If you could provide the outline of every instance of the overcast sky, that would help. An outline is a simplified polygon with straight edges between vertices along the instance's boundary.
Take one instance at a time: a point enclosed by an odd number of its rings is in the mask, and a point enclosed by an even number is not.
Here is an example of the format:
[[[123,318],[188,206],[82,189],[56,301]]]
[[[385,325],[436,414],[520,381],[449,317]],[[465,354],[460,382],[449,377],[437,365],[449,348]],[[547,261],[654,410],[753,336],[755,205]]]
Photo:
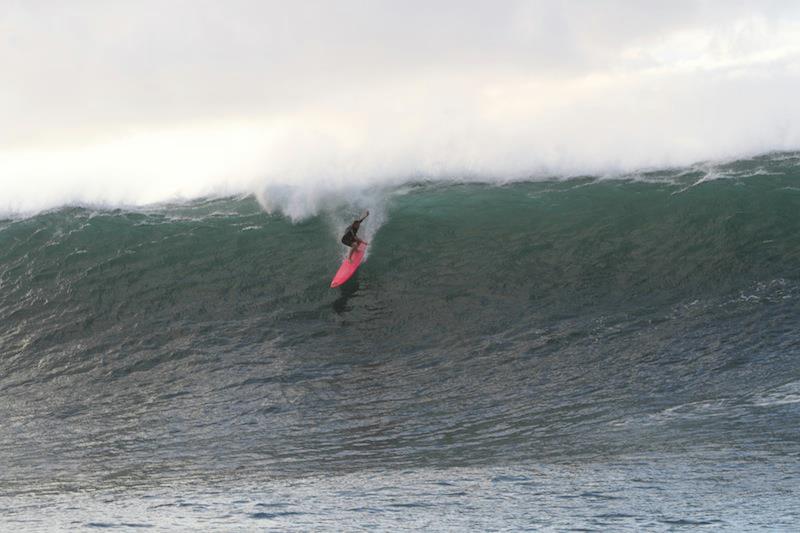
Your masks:
[[[324,183],[351,187],[414,175],[451,176],[462,174],[504,178],[538,174],[625,170],[800,147],[800,3],[789,1],[460,1],[111,1],[0,0],[0,183],[4,190],[0,210],[34,209],[71,201],[147,203],[175,196],[265,190],[277,185],[298,188]]]

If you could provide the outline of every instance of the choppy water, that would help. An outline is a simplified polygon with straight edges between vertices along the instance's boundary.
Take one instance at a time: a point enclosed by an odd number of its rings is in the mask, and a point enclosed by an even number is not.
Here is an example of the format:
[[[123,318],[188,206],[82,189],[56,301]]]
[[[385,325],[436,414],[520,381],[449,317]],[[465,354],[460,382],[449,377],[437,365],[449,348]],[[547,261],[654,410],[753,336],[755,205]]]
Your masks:
[[[77,527],[245,529],[522,529],[668,529],[696,525],[736,529],[796,529],[799,523],[800,430],[800,156],[775,154],[744,161],[653,172],[617,179],[582,178],[501,185],[420,183],[380,193],[379,214],[369,220],[370,255],[355,278],[339,290],[327,288],[343,252],[336,235],[359,206],[332,209],[299,223],[263,212],[253,198],[214,199],[135,210],[70,207],[0,223],[0,523],[7,529],[72,529]]]

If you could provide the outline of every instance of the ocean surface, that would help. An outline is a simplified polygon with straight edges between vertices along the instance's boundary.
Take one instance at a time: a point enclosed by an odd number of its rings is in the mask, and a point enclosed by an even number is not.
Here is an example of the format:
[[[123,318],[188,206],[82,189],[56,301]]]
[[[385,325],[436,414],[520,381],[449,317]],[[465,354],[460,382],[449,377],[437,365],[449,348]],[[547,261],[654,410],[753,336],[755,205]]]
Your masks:
[[[615,176],[591,176],[499,183],[420,180],[369,192],[376,204],[336,202],[299,221],[265,211],[254,197],[210,198],[141,208],[69,206],[28,216],[0,219],[0,530],[47,531],[83,529],[150,530],[680,530],[697,527],[726,530],[797,531],[800,520],[800,153],[776,153],[748,159]],[[337,241],[349,221],[366,207],[374,212],[364,225],[370,252],[356,277],[338,290],[328,286],[346,250]]]

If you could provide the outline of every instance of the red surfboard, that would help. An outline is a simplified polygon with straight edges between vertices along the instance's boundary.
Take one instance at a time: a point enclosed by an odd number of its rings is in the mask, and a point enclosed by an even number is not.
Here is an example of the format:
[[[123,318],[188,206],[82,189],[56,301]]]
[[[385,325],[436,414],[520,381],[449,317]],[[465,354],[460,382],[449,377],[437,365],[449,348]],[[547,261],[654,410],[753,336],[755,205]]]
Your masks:
[[[352,258],[349,257],[345,258],[335,275],[331,283],[330,287],[333,288],[340,286],[352,277],[362,262],[367,244],[359,244],[357,250],[352,254]]]

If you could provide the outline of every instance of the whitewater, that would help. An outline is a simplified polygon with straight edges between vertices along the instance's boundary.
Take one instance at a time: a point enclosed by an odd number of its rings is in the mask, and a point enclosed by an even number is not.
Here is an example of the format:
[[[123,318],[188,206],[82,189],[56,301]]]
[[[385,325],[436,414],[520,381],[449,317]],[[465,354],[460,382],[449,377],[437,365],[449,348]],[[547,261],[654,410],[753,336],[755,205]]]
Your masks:
[[[18,211],[0,220],[0,487],[0,522],[7,528],[48,531],[87,527],[220,530],[433,529],[668,529],[702,525],[727,529],[792,529],[798,521],[797,491],[800,414],[800,153],[774,152],[759,156],[617,174],[498,179],[411,177],[322,194],[308,204],[293,203],[292,191],[212,196],[141,205],[74,203],[23,214]],[[371,252],[354,279],[336,291],[327,287],[345,251],[337,240],[349,221],[365,207],[373,212],[364,227]]]

